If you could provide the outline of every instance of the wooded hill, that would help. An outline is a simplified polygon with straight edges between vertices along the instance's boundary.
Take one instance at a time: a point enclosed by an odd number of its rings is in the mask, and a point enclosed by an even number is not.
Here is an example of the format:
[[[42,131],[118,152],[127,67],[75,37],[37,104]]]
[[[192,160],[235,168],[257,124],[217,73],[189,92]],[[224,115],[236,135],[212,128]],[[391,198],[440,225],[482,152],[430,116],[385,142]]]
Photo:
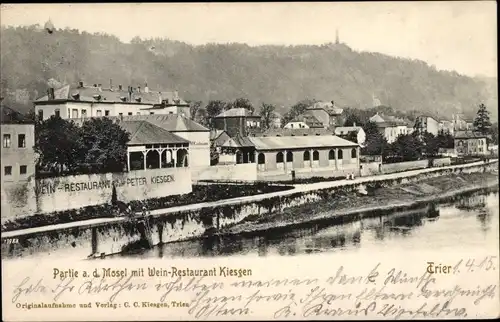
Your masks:
[[[201,100],[205,104],[210,100],[232,101],[240,97],[248,98],[257,108],[263,102],[277,105],[279,112],[284,113],[290,106],[303,99],[333,100],[341,106],[364,108],[373,107],[373,95],[383,104],[402,111],[415,110],[450,119],[453,113],[463,113],[472,118],[480,103],[484,103],[492,113],[492,119],[497,119],[497,79],[471,78],[454,72],[440,71],[422,61],[392,57],[377,53],[355,51],[344,44],[327,44],[319,46],[261,46],[253,47],[243,44],[211,44],[195,46],[180,42],[163,39],[135,39],[130,43],[123,43],[117,37],[103,34],[92,34],[69,29],[57,30],[51,35],[37,26],[25,27],[1,27],[1,89],[5,104],[25,112],[32,107],[31,100],[44,94],[49,80],[54,79],[61,83],[76,83],[81,80],[89,84],[100,83],[108,87],[111,78],[114,85],[143,86],[146,81],[150,89],[177,90],[182,97],[188,100]]]

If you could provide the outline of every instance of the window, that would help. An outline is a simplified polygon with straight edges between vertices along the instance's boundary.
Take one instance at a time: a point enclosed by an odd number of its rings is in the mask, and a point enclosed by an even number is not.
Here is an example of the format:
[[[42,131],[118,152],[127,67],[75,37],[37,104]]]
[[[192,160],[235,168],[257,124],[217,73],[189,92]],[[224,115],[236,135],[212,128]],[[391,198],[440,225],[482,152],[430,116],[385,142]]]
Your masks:
[[[43,110],[39,110],[38,113],[39,120],[43,120]]]
[[[134,114],[132,112],[128,112],[129,117],[130,116]]]
[[[356,157],[357,159],[357,151],[354,147],[351,151],[351,158],[355,159]]]
[[[173,114],[172,110],[171,112],[170,110],[169,114]]]
[[[293,124],[294,123],[290,124],[290,127],[293,128]]]
[[[68,108],[67,113],[68,118],[71,118],[71,112],[70,108]]]
[[[78,118],[78,109],[72,109],[72,113],[71,118]]]
[[[9,176],[12,175],[12,166],[5,166],[4,169],[4,174],[5,176]]]
[[[330,161],[331,160],[334,160],[335,158],[335,154],[334,150],[330,150],[329,153],[328,157]]]
[[[281,163],[284,162],[284,156],[282,152],[278,152],[276,157],[276,161],[277,163]]]
[[[258,164],[265,164],[265,155],[263,153],[259,153],[258,158]]]
[[[26,139],[25,134],[18,134],[18,148],[25,148],[26,146]]]
[[[4,134],[3,137],[3,147],[6,148],[10,148],[11,144],[11,138],[10,134]]]
[[[303,157],[304,161],[310,161],[310,153],[309,151],[305,151]]]
[[[338,159],[341,160],[343,159],[343,150],[339,149],[338,152]]]
[[[102,115],[102,111],[101,110],[97,110],[96,112],[96,116],[101,117]]]
[[[150,112],[150,115],[154,115],[154,112]]]
[[[109,110],[105,110],[105,116],[109,116],[110,112]]]
[[[287,162],[293,162],[293,153],[290,151],[288,151],[286,157]]]
[[[81,114],[82,118],[85,118],[87,116],[87,112],[86,109],[82,109]]]
[[[123,115],[123,113],[119,113],[119,116],[122,117]]]
[[[27,172],[27,166],[25,165],[21,165],[20,168],[20,174],[26,174]]]
[[[319,153],[318,151],[314,151],[313,154],[313,161],[318,161],[319,159]]]
[[[55,109],[55,115],[56,117],[60,117],[60,109]]]

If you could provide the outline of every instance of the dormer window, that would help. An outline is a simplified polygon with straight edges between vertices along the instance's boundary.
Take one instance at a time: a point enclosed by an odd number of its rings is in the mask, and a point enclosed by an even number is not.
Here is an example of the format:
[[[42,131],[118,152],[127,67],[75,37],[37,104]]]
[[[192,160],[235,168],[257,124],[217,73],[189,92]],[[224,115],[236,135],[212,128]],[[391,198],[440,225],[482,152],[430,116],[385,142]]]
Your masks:
[[[120,99],[122,102],[126,102],[127,101],[127,97],[125,96],[121,96]]]
[[[143,100],[142,99],[141,97],[137,97],[135,98],[136,102],[140,102],[139,103]]]
[[[98,101],[102,100],[101,99],[101,95],[97,94],[92,96],[94,97],[93,98]]]
[[[76,92],[71,95],[74,100],[78,100],[80,99],[80,95],[79,92]]]

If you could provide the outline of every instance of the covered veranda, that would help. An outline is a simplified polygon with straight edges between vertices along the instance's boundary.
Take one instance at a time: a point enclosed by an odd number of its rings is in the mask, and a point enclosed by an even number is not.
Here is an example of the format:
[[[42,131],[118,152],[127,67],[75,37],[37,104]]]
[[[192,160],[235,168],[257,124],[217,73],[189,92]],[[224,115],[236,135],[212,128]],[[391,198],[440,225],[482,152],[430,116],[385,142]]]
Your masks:
[[[127,165],[128,171],[164,168],[189,167],[189,141],[146,121],[123,121],[118,124],[130,134],[130,139],[127,145]]]

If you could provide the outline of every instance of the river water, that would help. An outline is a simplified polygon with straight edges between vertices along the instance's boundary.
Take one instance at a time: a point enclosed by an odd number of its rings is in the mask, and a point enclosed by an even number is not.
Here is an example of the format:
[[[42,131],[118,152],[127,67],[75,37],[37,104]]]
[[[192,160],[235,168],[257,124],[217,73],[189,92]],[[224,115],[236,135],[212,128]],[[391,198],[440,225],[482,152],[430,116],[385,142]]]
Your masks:
[[[316,226],[305,228],[295,228],[283,233],[270,232],[254,237],[231,236],[227,237],[214,237],[189,241],[165,244],[135,255],[125,255],[143,258],[209,257],[220,256],[291,256],[322,252],[341,252],[354,253],[364,256],[387,249],[404,251],[409,249],[419,251],[455,249],[462,247],[482,249],[495,247],[499,240],[499,196],[497,191],[493,193],[478,193],[463,195],[453,202],[428,204],[416,210],[389,214],[378,217],[364,219],[344,224]]]

